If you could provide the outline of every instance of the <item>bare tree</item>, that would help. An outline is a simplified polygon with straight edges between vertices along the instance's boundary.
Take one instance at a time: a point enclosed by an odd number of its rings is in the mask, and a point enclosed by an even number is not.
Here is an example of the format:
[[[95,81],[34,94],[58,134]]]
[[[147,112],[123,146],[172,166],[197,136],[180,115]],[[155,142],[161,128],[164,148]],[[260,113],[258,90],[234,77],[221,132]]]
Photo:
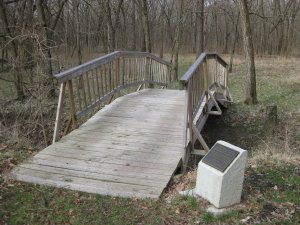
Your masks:
[[[246,82],[246,96],[245,103],[248,104],[257,104],[256,81],[255,63],[254,60],[254,51],[252,38],[252,34],[248,9],[247,0],[239,0],[238,2],[240,11],[242,30],[244,47],[244,51],[246,60],[247,67]]]
[[[151,46],[150,31],[149,22],[148,9],[148,5],[147,0],[141,0],[142,14],[142,19],[144,34],[144,38],[145,42],[146,52],[151,52]]]
[[[23,33],[23,29],[19,28],[24,28],[24,21],[25,23],[24,16],[24,10],[26,6],[26,2],[24,0],[21,5],[17,5],[17,17],[14,26],[10,25],[9,23],[6,6],[5,5],[3,1],[0,1],[0,12],[1,20],[3,23],[4,29],[9,40],[8,42],[11,47],[11,51],[12,59],[11,61],[12,71],[14,78],[14,83],[16,88],[17,94],[17,99],[22,100],[26,97],[25,96],[23,86],[23,79],[21,71],[22,57],[20,54],[20,44],[21,44],[19,40],[16,36],[17,29],[19,29],[19,33]]]
[[[178,80],[178,58],[180,42],[180,37],[182,22],[182,16],[184,0],[178,0],[176,5],[177,7],[176,25],[174,41],[174,45],[172,53],[172,61],[174,73],[173,74],[173,80]]]
[[[196,16],[197,14],[196,23],[196,28],[197,34],[196,43],[198,54],[197,52],[198,57],[203,51],[204,53],[204,0],[197,0],[197,5],[196,10],[197,8]]]

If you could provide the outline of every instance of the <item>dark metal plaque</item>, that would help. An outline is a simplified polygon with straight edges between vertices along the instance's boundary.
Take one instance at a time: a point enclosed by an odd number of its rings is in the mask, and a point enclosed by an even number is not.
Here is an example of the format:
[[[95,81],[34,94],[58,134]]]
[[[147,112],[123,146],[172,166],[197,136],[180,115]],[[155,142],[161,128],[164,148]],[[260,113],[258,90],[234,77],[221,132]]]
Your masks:
[[[202,160],[202,162],[222,172],[224,172],[234,159],[238,156],[239,152],[237,151],[217,143],[217,144],[213,146],[213,147],[208,153]]]

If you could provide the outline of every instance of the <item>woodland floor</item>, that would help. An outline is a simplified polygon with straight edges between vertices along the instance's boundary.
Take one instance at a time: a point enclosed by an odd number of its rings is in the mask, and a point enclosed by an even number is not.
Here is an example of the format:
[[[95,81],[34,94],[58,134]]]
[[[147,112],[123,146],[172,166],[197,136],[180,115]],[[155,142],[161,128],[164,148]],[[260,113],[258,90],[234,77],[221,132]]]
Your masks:
[[[234,101],[222,117],[210,117],[204,131],[204,136],[210,145],[220,139],[230,142],[248,150],[250,154],[245,176],[245,180],[241,204],[236,206],[227,214],[217,217],[205,211],[208,203],[199,198],[185,197],[178,196],[177,191],[195,186],[196,173],[194,169],[198,159],[192,160],[189,172],[183,175],[176,175],[159,201],[118,198],[90,194],[17,182],[5,179],[5,175],[16,165],[40,149],[36,145],[24,144],[0,133],[0,224],[300,224],[300,96],[300,68],[299,59],[295,58],[269,57],[260,57],[256,58],[257,76],[257,85],[259,104],[255,106],[247,106],[243,104],[245,65],[240,56],[235,59],[234,69],[229,82]],[[278,108],[278,123],[269,123],[266,107],[275,104]],[[194,56],[183,56],[181,62],[181,75],[187,69],[194,59]]]

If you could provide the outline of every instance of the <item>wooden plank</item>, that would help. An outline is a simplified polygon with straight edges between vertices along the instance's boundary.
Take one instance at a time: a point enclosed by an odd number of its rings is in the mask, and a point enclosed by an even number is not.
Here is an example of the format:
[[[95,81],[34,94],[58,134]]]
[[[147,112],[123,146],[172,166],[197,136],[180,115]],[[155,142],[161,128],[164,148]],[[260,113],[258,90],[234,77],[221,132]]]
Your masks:
[[[88,127],[97,126],[99,125],[94,123],[98,123],[101,125],[101,124],[108,123],[123,126],[137,127],[141,128],[144,126],[152,127],[156,127],[159,129],[160,126],[163,130],[165,128],[178,129],[182,129],[183,125],[181,121],[171,124],[164,123],[156,124],[152,124],[153,121],[152,121],[148,119],[138,120],[140,121],[135,120],[132,118],[126,118],[126,119],[119,117],[93,117],[84,124],[80,127],[85,127],[90,126]]]
[[[93,145],[89,145],[88,144],[79,145],[79,147],[76,145],[66,144],[62,144],[54,146],[49,147],[43,150],[40,154],[46,153],[53,154],[57,153],[62,154],[66,153],[66,156],[69,156],[69,152],[70,153],[86,156],[105,157],[117,158],[129,160],[134,159],[134,156],[138,160],[142,162],[148,162],[156,164],[172,164],[173,160],[178,160],[181,152],[182,148],[170,149],[170,147],[154,148],[149,148],[145,149],[139,148],[133,148],[134,146],[126,148],[127,145],[120,145],[118,146],[112,145],[109,147],[105,145],[97,144],[93,143]],[[169,161],[164,160],[167,158]]]
[[[145,129],[147,130],[140,128],[140,129],[128,127],[123,127],[117,126],[114,128],[109,127],[101,129],[100,129],[102,124],[101,123],[98,127],[93,129],[88,127],[80,129],[80,133],[91,134],[99,134],[97,135],[106,134],[117,135],[117,136],[121,135],[125,137],[129,134],[132,136],[154,137],[158,136],[163,137],[170,140],[175,139],[182,139],[183,135],[178,133],[178,132],[167,133],[166,131],[159,130],[159,128],[152,129]]]
[[[144,161],[151,161],[152,157],[161,156],[161,158],[167,157],[171,160],[174,158],[178,158],[182,149],[182,148],[175,149],[167,147],[155,148],[144,148],[132,146],[124,145],[94,144],[93,142],[92,145],[86,144],[78,144],[70,142],[68,143],[61,143],[58,145],[46,147],[42,152],[71,152],[81,154],[88,154],[97,156],[101,156],[108,155],[114,157],[123,154],[127,156],[133,156],[148,158]],[[159,161],[156,162],[159,163]]]
[[[115,122],[122,121],[125,123],[132,123],[130,122],[137,123],[148,123],[153,124],[157,126],[163,125],[169,127],[174,127],[181,128],[182,126],[183,115],[182,114],[182,118],[178,118],[178,120],[172,120],[172,118],[168,118],[157,115],[152,117],[143,116],[136,118],[129,116],[123,115],[125,116],[119,115],[114,116],[114,114],[110,115],[109,114],[109,113],[106,114],[102,113],[105,115],[99,114],[98,114],[91,118],[88,124],[105,121],[113,121]]]
[[[79,78],[75,80],[77,88],[77,96],[79,104],[79,110],[81,111],[83,110],[82,101],[81,92],[80,94],[81,90],[81,83],[80,78]]]
[[[92,128],[90,129],[97,128],[95,129],[102,127],[100,126],[107,127],[122,127],[127,126],[131,128],[140,129],[142,129],[146,131],[149,129],[150,130],[156,129],[158,132],[160,127],[162,131],[164,131],[171,133],[169,134],[179,133],[177,134],[181,133],[176,131],[179,129],[180,131],[184,126],[183,118],[179,118],[181,120],[171,125],[168,124],[173,121],[172,120],[164,121],[164,118],[148,119],[142,118],[138,118],[135,121],[133,117],[119,117],[103,116],[101,117],[93,118],[83,125],[80,127],[87,128]],[[152,124],[155,123],[157,124]]]
[[[129,150],[135,152],[150,152],[159,154],[161,152],[167,152],[170,154],[175,155],[182,150],[183,147],[178,147],[160,146],[154,143],[147,145],[142,144],[138,143],[129,143],[117,142],[109,140],[101,140],[101,143],[92,143],[88,141],[80,141],[80,142],[76,140],[67,140],[63,142],[56,142],[56,145],[51,147],[59,149],[60,148],[73,148],[78,149],[101,150],[101,148],[105,148],[107,152],[108,151],[127,150]]]
[[[84,80],[82,76],[79,78],[81,89],[82,87],[83,98],[83,102],[86,109],[88,105],[87,102],[87,98],[85,89]]]
[[[119,183],[117,182],[105,182],[98,180],[72,176],[67,176],[60,174],[51,173],[23,168],[18,171],[15,175],[18,180],[22,180],[27,182],[31,182],[43,185],[49,185],[74,190],[100,194],[106,195],[130,197],[158,197],[161,192],[161,188],[149,187]]]
[[[103,117],[108,118],[115,117],[125,119],[134,119],[137,121],[147,121],[153,123],[161,124],[162,123],[171,123],[174,121],[178,121],[175,123],[179,125],[183,123],[183,115],[176,115],[176,114],[170,118],[170,114],[164,114],[157,112],[158,113],[154,112],[151,115],[149,112],[148,116],[145,116],[145,114],[139,113],[138,112],[128,113],[126,111],[122,111],[120,112],[116,112],[106,113],[102,114],[100,118]]]
[[[64,168],[60,168],[49,166],[32,164],[26,163],[27,164],[23,164],[19,167],[23,168],[35,170],[52,173],[58,174],[62,174],[67,176],[82,177],[89,179],[93,179],[98,180],[109,182],[113,182],[129,184],[145,186],[150,187],[160,187],[165,185],[165,180],[161,181],[162,180],[151,179],[153,180],[142,178],[136,179],[136,177],[129,177],[116,175],[104,174],[96,172],[89,172],[85,171],[75,170]]]
[[[158,167],[154,168],[154,167],[129,165],[124,162],[122,163],[107,163],[90,161],[78,159],[70,158],[62,158],[54,156],[47,155],[47,156],[39,154],[27,162],[31,163],[44,165],[48,165],[57,167],[68,168],[69,165],[73,165],[80,169],[83,168],[89,167],[98,169],[98,171],[105,170],[109,170],[114,171],[115,175],[116,174],[121,171],[132,174],[139,173],[143,170],[143,174],[168,176],[176,169],[175,166],[172,169],[171,167],[167,169],[166,168],[162,169]]]
[[[76,156],[75,158],[81,159],[82,155],[84,157],[82,159],[86,159],[90,160],[93,156],[97,160],[99,159],[116,160],[114,159],[132,161],[138,160],[142,162],[154,164],[161,164],[168,165],[173,164],[175,160],[180,160],[180,155],[181,151],[175,152],[176,151],[170,152],[166,149],[163,151],[159,149],[159,151],[134,151],[130,149],[120,148],[114,148],[108,149],[103,146],[99,147],[101,148],[86,146],[82,146],[79,148],[75,146],[60,146],[62,147],[48,148],[43,150],[40,154],[45,154],[60,155],[68,157]]]
[[[112,141],[128,143],[132,143],[148,145],[152,145],[153,142],[162,146],[175,147],[182,147],[182,140],[176,141],[174,139],[170,140],[166,138],[159,138],[161,139],[150,137],[152,138],[144,138],[142,137],[138,138],[132,137],[128,135],[127,137],[115,136],[104,136],[100,138],[92,135],[78,134],[80,135],[73,134],[71,135],[65,136],[62,141],[62,142],[66,140],[88,141],[89,141],[101,143],[102,140]]]
[[[104,168],[99,169],[99,167],[90,166],[82,165],[67,164],[64,162],[59,161],[55,162],[48,160],[38,159],[33,160],[35,161],[32,160],[22,164],[20,166],[27,164],[34,165],[38,168],[39,166],[44,167],[51,167],[64,169],[69,170],[79,171],[89,173],[95,173],[103,175],[115,176],[131,178],[138,179],[145,179],[150,181],[154,180],[158,182],[168,182],[170,179],[170,175],[158,174],[148,174],[146,173],[144,174],[140,172],[135,171],[121,170],[115,170],[111,168],[107,168],[103,167]]]
[[[85,76],[86,78],[87,89],[88,93],[89,105],[93,104],[92,103],[92,98],[90,85],[90,81],[89,72],[86,72]]]
[[[97,80],[95,76],[95,71],[93,70],[91,71],[92,85],[91,83],[92,87],[92,91],[93,89],[92,94],[93,96],[92,97],[94,103],[98,98],[97,96],[98,96],[96,93]]]
[[[91,162],[99,162],[103,164],[108,164],[130,166],[144,168],[151,168],[155,169],[159,167],[161,169],[174,169],[174,164],[176,164],[180,157],[172,158],[165,155],[160,154],[160,155],[141,154],[137,153],[129,155],[127,151],[119,152],[119,154],[111,154],[108,152],[99,154],[99,152],[92,154],[91,152],[87,152],[90,154],[79,153],[79,151],[75,151],[71,152],[65,150],[61,151],[53,151],[47,150],[49,151],[44,151],[37,155],[37,158],[45,157],[42,159],[46,159],[50,156],[61,158],[74,159],[86,161]],[[142,156],[148,156],[146,158]]]
[[[70,114],[70,118],[72,122],[73,129],[75,129],[77,125],[76,122],[76,118],[75,114],[76,112],[75,105],[75,101],[74,97],[73,88],[72,80],[69,80],[67,83],[68,87],[69,101],[70,107],[69,105],[70,109],[69,114]]]
[[[100,85],[102,83],[99,83],[99,75],[101,76],[99,73],[99,68],[96,68],[94,71],[94,73],[96,81],[97,91],[97,95],[95,99],[95,101],[100,98],[102,94],[101,92]]]
[[[160,127],[159,125],[153,125],[151,126],[147,124],[146,123],[144,127],[142,122],[142,124],[138,123],[134,124],[124,121],[123,123],[119,123],[112,121],[99,121],[96,123],[90,123],[84,126],[79,127],[83,131],[87,131],[89,130],[93,131],[95,130],[99,130],[99,132],[106,132],[104,131],[110,132],[115,129],[116,133],[124,131],[125,132],[141,133],[158,134],[165,134],[166,136],[170,135],[174,136],[181,136],[177,130],[175,129],[180,129],[180,127],[172,126],[174,127],[165,125],[164,127]]]
[[[184,108],[180,106],[161,107],[159,104],[145,105],[140,104],[140,105],[133,104],[127,103],[129,104],[119,104],[118,109],[121,110],[125,110],[128,112],[133,111],[144,110],[148,110],[149,112],[153,111],[157,112],[158,111],[161,113],[170,113],[174,114],[174,110],[178,110],[176,112],[176,114],[180,114],[181,118],[183,116],[181,115],[184,111]]]

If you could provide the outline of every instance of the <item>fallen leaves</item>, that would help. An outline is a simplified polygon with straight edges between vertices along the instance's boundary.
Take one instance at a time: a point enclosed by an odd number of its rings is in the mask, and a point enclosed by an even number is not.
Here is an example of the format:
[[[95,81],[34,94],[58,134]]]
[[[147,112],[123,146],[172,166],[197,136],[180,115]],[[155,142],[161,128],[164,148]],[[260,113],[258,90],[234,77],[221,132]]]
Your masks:
[[[247,216],[247,217],[241,220],[241,223],[245,224],[249,222],[248,221],[252,218],[249,216]]]

